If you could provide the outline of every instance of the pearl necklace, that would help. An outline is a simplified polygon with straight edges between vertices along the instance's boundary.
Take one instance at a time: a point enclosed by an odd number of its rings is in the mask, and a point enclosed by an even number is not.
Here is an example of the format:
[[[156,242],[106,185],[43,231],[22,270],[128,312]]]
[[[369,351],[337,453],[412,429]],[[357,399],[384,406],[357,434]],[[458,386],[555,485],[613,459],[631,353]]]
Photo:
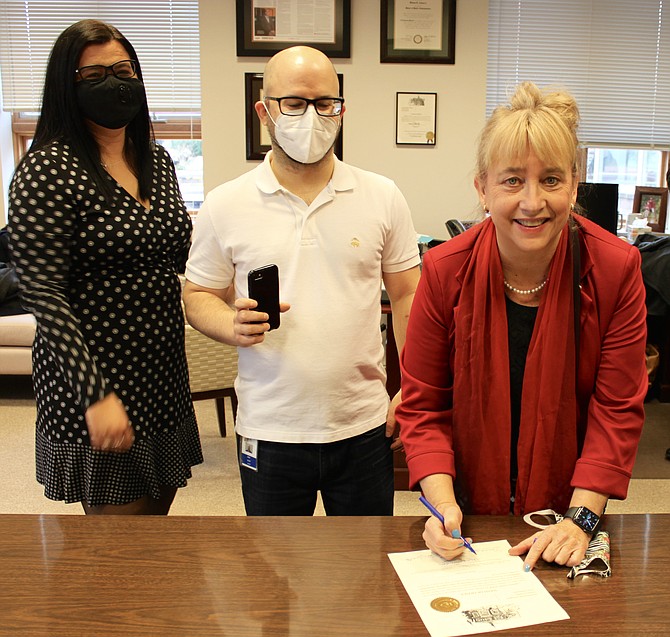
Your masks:
[[[541,284],[531,289],[527,290],[521,290],[512,286],[503,278],[503,282],[506,288],[518,294],[523,295],[529,295],[534,294],[542,290],[546,285],[548,281],[547,277]]]

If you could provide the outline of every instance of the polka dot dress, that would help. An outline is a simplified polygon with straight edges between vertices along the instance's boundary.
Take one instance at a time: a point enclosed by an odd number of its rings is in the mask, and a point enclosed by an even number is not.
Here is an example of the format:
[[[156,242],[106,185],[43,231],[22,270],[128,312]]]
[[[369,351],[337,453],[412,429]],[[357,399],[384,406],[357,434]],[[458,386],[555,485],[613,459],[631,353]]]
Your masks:
[[[36,443],[36,474],[48,498],[70,502],[86,501],[91,506],[128,503],[147,495],[158,499],[160,486],[183,487],[191,476],[191,466],[202,462],[200,442],[191,400],[184,346],[184,326],[180,300],[181,290],[177,274],[186,258],[192,226],[179,192],[173,165],[167,152],[158,145],[154,152],[154,177],[149,211],[117,184],[115,205],[109,207],[66,144],[55,143],[52,147],[31,153],[16,172],[10,190],[10,230],[13,255],[21,283],[24,306],[36,315],[38,325],[33,350],[33,380],[37,404]],[[136,435],[132,450],[121,455],[91,449],[84,415],[87,407],[114,390],[125,406]]]

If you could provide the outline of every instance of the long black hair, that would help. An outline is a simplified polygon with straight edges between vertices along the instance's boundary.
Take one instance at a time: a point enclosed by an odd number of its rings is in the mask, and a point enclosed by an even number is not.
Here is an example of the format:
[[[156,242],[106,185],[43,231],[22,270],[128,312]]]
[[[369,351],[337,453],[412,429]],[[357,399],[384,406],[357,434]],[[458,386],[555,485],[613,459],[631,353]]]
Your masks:
[[[78,105],[75,89],[75,74],[82,53],[85,47],[92,44],[103,44],[117,40],[137,63],[136,76],[142,81],[142,71],[136,52],[128,40],[114,27],[98,20],[87,19],[79,21],[65,29],[54,43],[47,65],[41,110],[30,151],[37,150],[50,145],[55,141],[64,141],[69,145],[91,178],[109,201],[113,200],[114,190],[108,175],[101,165],[99,147],[87,126]],[[124,153],[138,180],[140,197],[147,200],[151,194],[152,172],[152,148],[154,137],[148,106],[145,100],[139,112],[127,126]]]

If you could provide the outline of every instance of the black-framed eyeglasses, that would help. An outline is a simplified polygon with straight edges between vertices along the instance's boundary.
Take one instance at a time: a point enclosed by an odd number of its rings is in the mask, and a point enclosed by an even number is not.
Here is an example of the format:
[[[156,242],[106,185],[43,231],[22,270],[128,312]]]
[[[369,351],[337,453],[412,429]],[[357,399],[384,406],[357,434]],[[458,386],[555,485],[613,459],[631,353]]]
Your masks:
[[[313,105],[317,113],[322,116],[329,117],[339,116],[342,111],[344,99],[339,97],[325,97],[314,99],[309,99],[296,96],[274,97],[265,96],[265,99],[277,102],[281,113],[288,116],[300,116],[304,114],[310,104]]]
[[[83,81],[100,81],[105,79],[110,71],[116,78],[127,79],[132,77],[136,74],[137,64],[135,60],[128,59],[119,61],[109,66],[101,65],[89,65],[81,67],[75,71],[76,75]]]

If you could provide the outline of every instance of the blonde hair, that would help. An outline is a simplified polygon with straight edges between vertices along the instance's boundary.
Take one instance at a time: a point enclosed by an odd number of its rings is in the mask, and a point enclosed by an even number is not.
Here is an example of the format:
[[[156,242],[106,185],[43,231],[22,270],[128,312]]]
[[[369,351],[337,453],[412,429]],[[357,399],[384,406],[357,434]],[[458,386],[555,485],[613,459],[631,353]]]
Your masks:
[[[575,100],[568,92],[561,90],[548,91],[541,89],[532,82],[523,82],[517,86],[509,104],[496,107],[486,124],[480,135],[477,153],[476,174],[481,179],[485,179],[488,171],[493,163],[501,160],[512,161],[525,156],[529,148],[532,148],[542,162],[556,166],[571,166],[572,174],[578,175],[580,157],[577,131],[579,120],[579,110]]]

